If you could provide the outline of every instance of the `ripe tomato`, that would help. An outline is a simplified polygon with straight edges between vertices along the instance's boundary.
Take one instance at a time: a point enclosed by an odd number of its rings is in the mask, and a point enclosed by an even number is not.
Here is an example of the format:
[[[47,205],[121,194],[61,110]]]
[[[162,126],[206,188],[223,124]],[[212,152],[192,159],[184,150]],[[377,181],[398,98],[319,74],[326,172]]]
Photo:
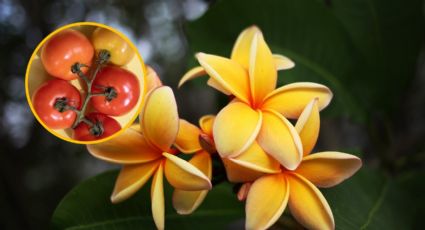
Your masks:
[[[116,66],[106,66],[100,70],[92,84],[91,91],[95,94],[99,94],[106,93],[110,95],[106,96],[94,96],[90,99],[93,106],[97,111],[108,115],[119,116],[128,113],[137,104],[140,93],[140,86],[137,77],[129,71]]]
[[[76,113],[71,110],[60,111],[55,106],[58,102],[62,102],[65,105],[71,106],[75,108],[79,108],[81,104],[81,100],[79,91],[71,84],[64,80],[57,79],[53,79],[48,81],[44,83],[37,89],[33,95],[32,100],[34,108],[37,114],[46,126],[53,129],[62,129],[71,127],[76,118]]]
[[[94,127],[90,127],[86,122],[82,122],[74,129],[73,138],[76,140],[85,141],[89,141],[102,139],[112,135],[121,129],[120,124],[114,119],[106,115],[99,113],[94,112],[87,115],[86,114],[86,118],[90,121],[94,123]]]
[[[98,27],[93,33],[92,36],[92,42],[97,53],[98,52],[103,49],[109,51],[111,55],[110,62],[116,65],[121,66],[126,64],[134,57],[134,52],[128,43],[116,33],[108,29]]]
[[[76,79],[78,76],[71,72],[71,66],[78,62],[82,64],[89,65],[91,64],[94,53],[93,47],[88,38],[80,32],[71,29],[67,29],[56,34],[45,43],[41,51],[41,60],[46,71],[52,76],[66,80]],[[85,74],[89,68],[81,68],[81,69]]]

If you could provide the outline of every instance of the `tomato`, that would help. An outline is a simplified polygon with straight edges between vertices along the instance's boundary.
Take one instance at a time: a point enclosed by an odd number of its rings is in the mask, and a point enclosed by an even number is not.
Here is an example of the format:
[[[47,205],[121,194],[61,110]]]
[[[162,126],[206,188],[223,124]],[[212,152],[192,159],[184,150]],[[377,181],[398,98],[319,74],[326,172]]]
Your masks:
[[[37,114],[46,126],[53,129],[62,129],[71,127],[76,118],[77,114],[71,110],[60,111],[55,106],[58,102],[62,102],[67,105],[78,109],[81,105],[81,99],[79,91],[72,85],[68,82],[64,80],[57,79],[53,79],[48,81],[44,83],[37,89],[33,95],[32,100],[34,108]]]
[[[140,86],[137,77],[129,71],[116,66],[106,66],[100,70],[92,84],[91,89],[93,94],[108,94],[108,96],[100,95],[102,96],[93,96],[91,99],[91,104],[97,111],[108,115],[119,116],[128,113],[137,104],[140,93]]]
[[[128,43],[124,39],[114,32],[108,29],[98,27],[92,34],[92,39],[91,39],[96,51],[98,52],[103,49],[109,51],[111,55],[110,60],[111,63],[120,66],[127,64],[134,56],[134,52]]]
[[[94,54],[94,49],[88,38],[80,32],[71,29],[67,29],[56,34],[45,43],[41,51],[41,60],[46,71],[52,76],[66,80],[76,79],[79,76],[71,72],[71,66],[78,62],[79,63],[87,65],[91,65]],[[88,68],[81,68],[84,74],[88,71]]]
[[[75,140],[85,141],[89,141],[102,139],[112,135],[121,129],[120,124],[114,119],[106,115],[99,113],[94,112],[87,115],[86,114],[86,118],[94,124],[94,128],[82,121],[74,130],[73,137]]]

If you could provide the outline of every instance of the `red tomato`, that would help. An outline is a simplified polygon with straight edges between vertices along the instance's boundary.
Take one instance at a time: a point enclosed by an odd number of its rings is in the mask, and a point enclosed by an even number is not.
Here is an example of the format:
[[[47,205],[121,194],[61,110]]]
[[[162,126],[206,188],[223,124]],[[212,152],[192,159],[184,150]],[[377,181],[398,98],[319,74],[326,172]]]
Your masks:
[[[76,79],[79,76],[71,72],[71,66],[78,62],[82,64],[89,65],[91,64],[94,53],[94,49],[88,38],[80,32],[71,29],[67,29],[56,34],[45,43],[41,51],[41,60],[47,72],[52,76],[66,80]],[[81,68],[84,74],[88,71],[88,68]]]
[[[79,91],[71,84],[64,80],[57,79],[53,79],[48,81],[44,83],[37,89],[33,95],[32,100],[34,108],[36,112],[45,125],[53,129],[62,129],[71,127],[76,118],[76,113],[71,110],[66,110],[61,112],[58,108],[55,108],[55,104],[60,101],[67,105],[75,108],[79,108],[81,104],[81,100]]]
[[[95,127],[91,127],[86,122],[81,122],[74,130],[73,138],[76,140],[85,141],[90,141],[102,139],[112,135],[121,129],[120,124],[114,119],[106,115],[99,113],[94,112],[87,115],[86,114],[86,118],[90,121],[94,123]]]
[[[136,76],[131,72],[116,66],[107,66],[101,69],[93,82],[91,89],[93,93],[97,94],[102,93],[109,93],[109,96],[93,96],[91,99],[91,103],[96,110],[102,113],[114,116],[119,116],[128,113],[137,104],[140,93],[140,89],[139,82]]]

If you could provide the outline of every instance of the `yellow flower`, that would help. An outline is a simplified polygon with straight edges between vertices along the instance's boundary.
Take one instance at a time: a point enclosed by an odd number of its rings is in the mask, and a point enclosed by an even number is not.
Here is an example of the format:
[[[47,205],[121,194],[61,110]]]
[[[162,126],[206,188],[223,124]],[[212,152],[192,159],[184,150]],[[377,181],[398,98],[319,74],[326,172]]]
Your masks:
[[[157,228],[164,229],[164,208],[163,173],[168,181],[174,188],[183,190],[192,191],[211,189],[211,183],[208,177],[193,165],[175,156],[176,150],[171,148],[176,139],[179,126],[179,121],[176,103],[173,92],[169,87],[161,86],[151,91],[147,96],[143,110],[140,116],[140,126],[134,125],[119,136],[103,143],[92,145],[88,145],[88,149],[91,154],[100,159],[115,163],[124,164],[117,179],[111,200],[114,204],[125,200],[135,193],[153,176],[151,188],[152,214]]]
[[[300,135],[305,149],[304,156],[300,165],[293,171],[282,169],[281,173],[265,175],[256,180],[251,184],[245,184],[241,189],[238,195],[239,199],[243,199],[247,193],[246,202],[246,229],[265,229],[269,227],[278,220],[288,205],[293,216],[300,224],[309,229],[334,229],[334,221],[332,212],[326,200],[317,187],[327,188],[337,185],[354,174],[362,165],[361,160],[357,157],[349,154],[337,152],[322,152],[308,155],[316,142],[318,135],[320,123],[319,110],[319,103],[317,99],[313,99],[305,108],[296,124],[296,128]]]
[[[183,153],[189,154],[194,152],[194,156],[188,161],[200,170],[211,180],[212,174],[212,163],[211,154],[215,152],[214,145],[212,138],[212,125],[215,117],[211,115],[207,115],[202,117],[199,121],[200,128],[180,118],[179,127],[179,131],[174,145]],[[173,205],[177,212],[177,213],[185,215],[190,214],[202,203],[208,192],[208,190],[192,191],[187,191],[180,189],[175,189],[173,196]]]
[[[195,153],[195,156],[189,161],[193,164],[211,179],[210,175],[212,174],[211,163],[211,154],[217,153],[216,152],[212,131],[213,124],[215,120],[215,116],[211,115],[205,115],[199,121],[199,128],[182,119],[180,121],[179,131],[175,145],[182,153]],[[228,158],[222,158],[226,171],[227,176],[229,181],[236,183],[252,181],[267,173],[276,173],[281,171],[279,163],[270,156],[264,152],[255,141],[248,150],[236,157]],[[183,214],[188,214],[194,211],[203,200],[207,192],[200,192],[195,196],[195,192],[191,192],[193,197],[185,197],[184,192],[179,192],[180,197],[175,194],[173,200],[174,206],[178,213]]]
[[[223,157],[236,157],[250,148],[256,141],[263,150],[272,156],[288,169],[296,169],[302,158],[302,147],[300,139],[295,129],[286,118],[298,118],[306,105],[314,98],[318,98],[319,109],[325,108],[329,103],[332,97],[331,91],[325,86],[319,84],[303,82],[290,84],[276,89],[277,75],[277,70],[290,68],[295,65],[286,57],[279,55],[273,55],[266,43],[260,30],[253,26],[241,32],[234,46],[230,59],[198,52],[196,56],[201,66],[190,70],[181,80],[179,86],[189,80],[207,74],[211,77],[207,84],[226,94],[235,96],[235,100],[221,110],[217,116],[213,129],[214,138],[218,152]]]

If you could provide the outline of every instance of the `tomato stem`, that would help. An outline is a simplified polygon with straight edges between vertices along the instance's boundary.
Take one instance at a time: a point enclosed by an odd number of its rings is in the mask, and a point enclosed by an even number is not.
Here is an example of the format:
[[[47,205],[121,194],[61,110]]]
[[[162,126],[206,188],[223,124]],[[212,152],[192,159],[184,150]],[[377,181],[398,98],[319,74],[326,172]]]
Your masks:
[[[81,67],[90,67],[84,64],[80,63],[76,62],[78,63],[75,63],[75,64],[71,66],[71,72],[78,75],[81,78],[87,83],[90,82],[90,81],[86,75],[81,71]]]
[[[94,96],[99,96],[99,94],[92,94],[92,84],[101,68],[106,64],[107,64],[110,58],[110,52],[106,50],[101,50],[99,53],[97,58],[95,62],[96,63],[94,71],[91,73],[91,77],[89,78],[81,71],[81,67],[88,67],[88,66],[80,63],[76,63],[71,67],[71,71],[76,74],[86,82],[87,88],[87,94],[80,111],[73,110],[77,113],[77,117],[72,127],[75,128],[79,123],[84,122],[88,124],[91,128],[90,130],[94,129],[94,131],[92,132],[99,133],[100,130],[103,134],[103,128],[101,124],[96,124],[88,120],[85,116],[85,112],[91,97]],[[106,95],[103,92],[102,95]]]

